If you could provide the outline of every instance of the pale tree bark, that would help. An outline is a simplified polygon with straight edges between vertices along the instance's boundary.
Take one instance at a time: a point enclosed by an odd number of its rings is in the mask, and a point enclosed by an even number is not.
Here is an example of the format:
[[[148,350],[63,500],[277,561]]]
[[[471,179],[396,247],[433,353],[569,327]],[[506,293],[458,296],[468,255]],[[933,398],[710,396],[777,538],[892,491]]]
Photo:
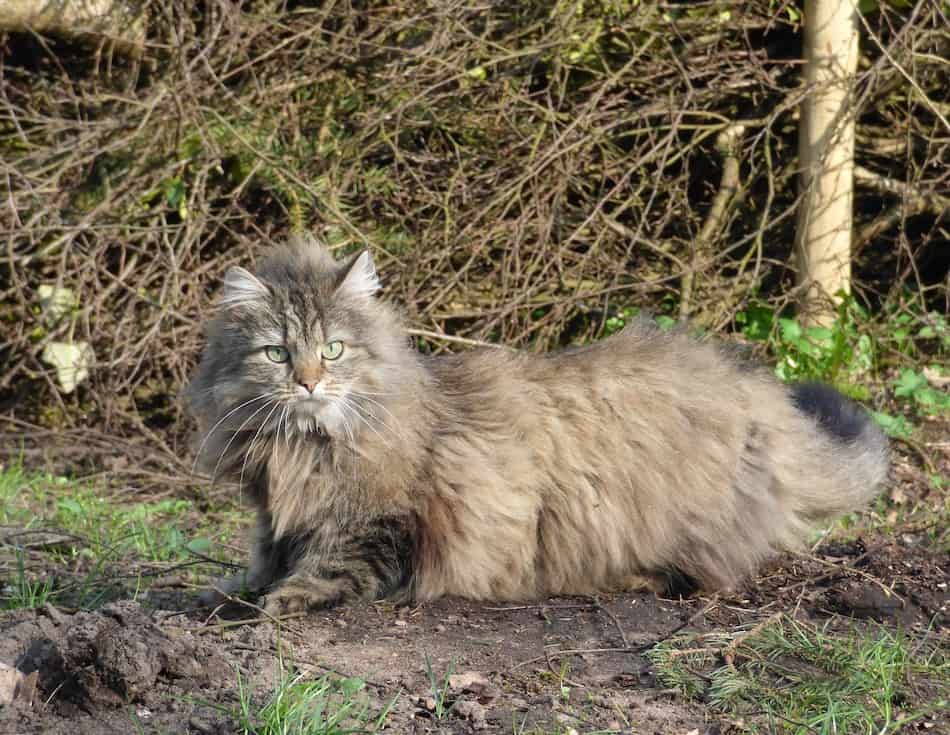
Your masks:
[[[124,54],[139,56],[144,48],[146,25],[143,3],[135,0],[0,0],[0,31],[33,32],[46,35],[82,40],[105,46]]]
[[[835,294],[850,291],[854,130],[853,82],[858,60],[858,21],[855,0],[805,0],[805,75],[808,95],[803,102],[799,142],[801,200],[796,237],[799,283],[802,293],[802,315],[805,321],[814,324],[827,324],[835,318]]]

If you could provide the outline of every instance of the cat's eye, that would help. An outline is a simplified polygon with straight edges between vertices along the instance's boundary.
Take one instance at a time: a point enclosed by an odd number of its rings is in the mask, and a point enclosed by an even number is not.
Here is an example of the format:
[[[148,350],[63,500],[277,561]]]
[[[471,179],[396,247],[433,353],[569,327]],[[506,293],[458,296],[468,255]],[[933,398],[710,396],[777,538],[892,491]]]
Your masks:
[[[330,360],[336,360],[342,355],[344,347],[342,341],[336,340],[337,341],[332,341],[325,344],[322,349],[322,354],[325,359]]]
[[[276,345],[265,346],[264,350],[266,357],[273,362],[278,363],[286,363],[290,357],[289,352],[285,347]]]

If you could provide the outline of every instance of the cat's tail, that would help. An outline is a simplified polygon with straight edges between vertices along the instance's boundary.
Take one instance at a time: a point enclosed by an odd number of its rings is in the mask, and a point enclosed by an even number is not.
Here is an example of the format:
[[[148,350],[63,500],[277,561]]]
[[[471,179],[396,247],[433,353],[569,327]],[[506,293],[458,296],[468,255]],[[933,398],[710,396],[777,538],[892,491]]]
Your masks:
[[[888,441],[864,409],[827,386],[806,383],[789,387],[772,384],[765,393],[757,395],[756,419],[751,419],[736,473],[727,524],[722,524],[723,513],[707,508],[692,527],[689,543],[680,544],[674,568],[705,588],[731,587],[777,551],[799,548],[811,532],[845,513],[863,508],[879,491],[889,472]]]
[[[871,417],[864,409],[829,386],[815,383],[803,383],[789,387],[792,405],[817,425],[809,457],[802,460],[819,480],[814,483],[814,493],[807,484],[801,489],[806,506],[801,511],[817,520],[858,509],[874,498],[887,478],[889,467],[889,449],[886,437]]]

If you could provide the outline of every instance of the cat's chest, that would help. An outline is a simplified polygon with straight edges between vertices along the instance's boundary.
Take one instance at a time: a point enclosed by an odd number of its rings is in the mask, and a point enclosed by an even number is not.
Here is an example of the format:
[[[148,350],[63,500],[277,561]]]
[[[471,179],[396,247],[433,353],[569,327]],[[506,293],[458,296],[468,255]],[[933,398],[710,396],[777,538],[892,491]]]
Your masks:
[[[292,447],[275,448],[268,462],[265,474],[266,492],[262,499],[273,520],[274,530],[277,536],[311,531],[329,520],[336,518],[343,521],[355,512],[351,496],[342,477],[342,470],[330,451],[323,447]]]

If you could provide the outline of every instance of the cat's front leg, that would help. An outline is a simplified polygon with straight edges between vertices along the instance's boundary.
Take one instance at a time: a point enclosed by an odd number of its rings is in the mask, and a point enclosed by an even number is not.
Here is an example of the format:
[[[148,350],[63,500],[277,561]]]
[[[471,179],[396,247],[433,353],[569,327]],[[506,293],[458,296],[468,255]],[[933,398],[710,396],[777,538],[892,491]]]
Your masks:
[[[412,595],[415,524],[410,517],[385,518],[349,532],[346,538],[331,544],[329,552],[318,549],[303,553],[294,564],[288,576],[266,596],[265,610],[273,616],[329,607],[358,600],[370,601],[384,598],[400,601],[409,600]]]
[[[250,595],[255,595],[273,584],[275,580],[287,573],[287,558],[280,545],[274,542],[271,513],[261,510],[258,514],[250,562],[248,568],[231,576],[217,580],[210,589],[203,591],[199,598],[203,605],[214,606],[225,603],[234,593],[246,592]]]

